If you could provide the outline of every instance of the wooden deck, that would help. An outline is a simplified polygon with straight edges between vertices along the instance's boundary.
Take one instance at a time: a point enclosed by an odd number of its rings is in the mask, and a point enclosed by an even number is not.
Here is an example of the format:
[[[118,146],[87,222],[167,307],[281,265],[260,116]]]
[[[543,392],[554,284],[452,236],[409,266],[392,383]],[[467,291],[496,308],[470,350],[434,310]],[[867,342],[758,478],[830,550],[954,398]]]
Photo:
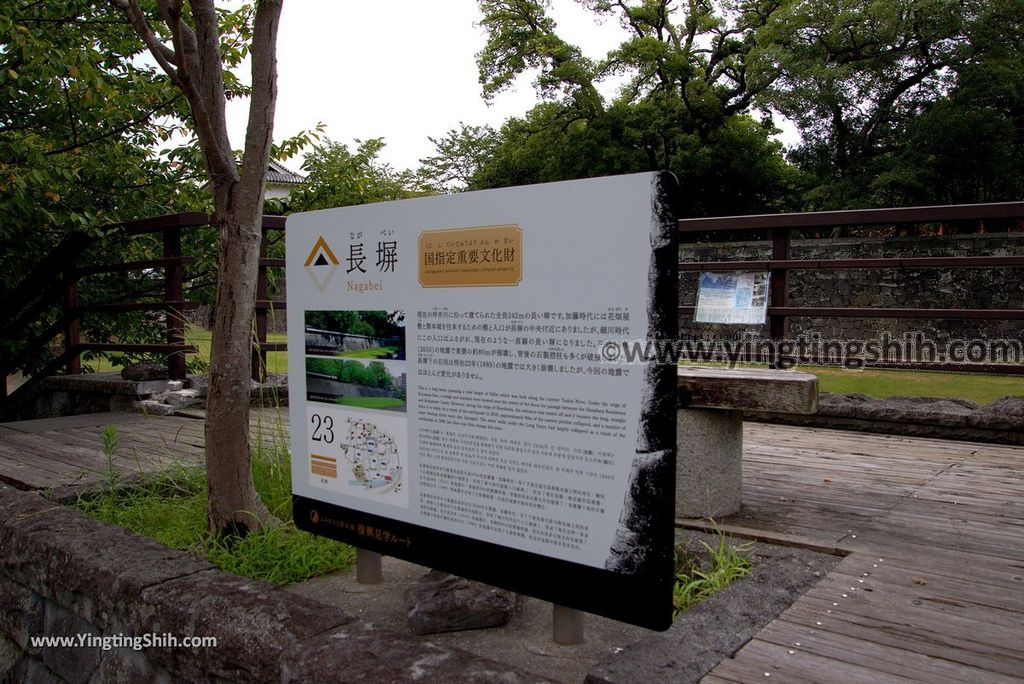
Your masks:
[[[134,413],[101,413],[0,424],[0,481],[22,489],[51,489],[64,486],[87,486],[108,481],[111,469],[115,470],[121,479],[164,470],[175,465],[202,465],[204,458],[204,425],[201,412],[195,411],[182,416],[155,417]],[[253,410],[250,421],[253,433],[268,442],[282,439],[286,435],[287,413],[268,410]],[[106,426],[115,426],[118,437],[118,447],[111,460],[104,452],[101,434]]]
[[[828,549],[848,554],[835,570],[706,677],[705,682],[799,681],[834,682],[962,682],[979,683],[1024,681],[1024,448],[802,428],[748,424],[745,431],[744,510],[720,524],[733,533]],[[104,425],[116,425],[121,443],[112,464],[123,475],[160,469],[174,463],[201,463],[204,424],[198,417],[147,417],[134,414],[97,415],[0,425],[0,479],[28,490],[105,481],[109,468],[99,437]],[[254,413],[254,430],[270,439],[281,430],[275,412]]]
[[[735,533],[841,550],[849,554],[836,569],[763,630],[733,657],[719,664],[703,681],[713,682],[792,681],[843,682],[1007,682],[1024,680],[1024,448],[802,428],[749,424],[745,430],[744,509],[721,523]]]

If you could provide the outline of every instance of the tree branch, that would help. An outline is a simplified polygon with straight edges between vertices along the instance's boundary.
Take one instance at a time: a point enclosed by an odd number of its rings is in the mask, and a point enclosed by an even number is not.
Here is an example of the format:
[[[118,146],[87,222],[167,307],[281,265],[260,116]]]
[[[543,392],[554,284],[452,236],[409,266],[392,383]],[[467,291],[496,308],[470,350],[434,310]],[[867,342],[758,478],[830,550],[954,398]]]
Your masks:
[[[175,56],[174,52],[161,42],[149,25],[136,0],[110,0],[112,5],[122,10],[137,33],[141,38],[160,66],[173,82],[177,84],[177,74]]]
[[[182,97],[181,92],[172,97],[159,103],[142,115],[110,130],[81,142],[71,144],[45,152],[43,156],[53,156],[71,151],[79,147],[82,147],[122,133],[147,120],[159,111],[173,103]]]
[[[212,84],[206,82],[210,76],[202,67],[207,60],[203,58],[198,46],[195,33],[184,21],[182,15],[182,0],[157,0],[158,8],[165,22],[171,30],[175,56],[179,64],[177,85],[182,89],[190,105],[197,134],[211,180],[219,178],[237,182],[238,176],[226,130],[223,112],[223,85],[219,54],[219,45],[214,41],[217,66],[216,82]],[[194,5],[194,15],[204,8],[197,1]],[[138,0],[128,0],[137,6]],[[215,109],[212,113],[209,108],[211,103]]]
[[[257,194],[261,199],[264,192],[264,183],[271,145],[273,140],[273,123],[277,93],[277,64],[275,48],[283,0],[262,0],[258,3],[254,23],[251,55],[252,61],[252,87],[242,169],[241,192]],[[255,205],[258,211],[261,204],[257,201]],[[259,227],[255,224],[254,229],[259,231]]]

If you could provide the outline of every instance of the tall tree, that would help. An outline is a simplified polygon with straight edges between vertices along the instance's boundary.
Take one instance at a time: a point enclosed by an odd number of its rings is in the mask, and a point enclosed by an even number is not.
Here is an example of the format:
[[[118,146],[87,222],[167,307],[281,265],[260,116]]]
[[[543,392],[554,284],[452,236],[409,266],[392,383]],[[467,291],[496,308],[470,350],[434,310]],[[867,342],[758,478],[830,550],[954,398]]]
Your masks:
[[[218,232],[218,275],[210,370],[210,385],[205,429],[208,482],[208,527],[213,534],[239,533],[260,528],[271,517],[254,488],[250,464],[248,359],[250,351],[265,179],[272,141],[277,91],[276,41],[283,0],[256,0],[248,54],[251,59],[251,89],[248,122],[241,164],[237,163],[227,133],[225,75],[221,57],[221,18],[212,0],[156,0],[156,16],[144,11],[138,0],[111,0],[112,4],[121,9],[171,82],[183,93],[189,105],[192,125],[197,135],[213,199],[212,221]]]
[[[750,117],[754,101],[771,83],[778,71],[763,37],[773,18],[787,0],[743,0],[717,4],[704,0],[581,0],[598,21],[617,20],[624,31],[624,41],[599,61],[587,59],[578,48],[559,37],[546,0],[488,0],[479,2],[488,39],[478,59],[485,98],[493,96],[531,68],[537,72],[536,87],[545,101],[523,118],[507,121],[494,155],[476,174],[476,186],[491,186],[658,169],[673,170],[683,183],[683,215],[732,213],[787,208],[793,195],[795,171],[783,160],[781,146],[771,139],[776,132],[769,119]],[[618,95],[608,104],[595,85],[614,76],[625,80]]]
[[[776,46],[772,55],[781,74],[764,99],[799,126],[803,139],[792,158],[817,178],[816,187],[808,197],[809,208],[827,209],[884,203],[872,190],[876,181],[891,169],[893,157],[905,143],[909,124],[952,86],[955,69],[969,54],[967,3],[956,0],[799,0],[776,14],[771,26],[771,37]]]
[[[304,184],[282,203],[287,211],[305,211],[409,198],[417,194],[417,178],[409,171],[397,172],[388,164],[378,158],[385,145],[384,139],[374,138],[364,141],[356,141],[357,147],[355,152],[350,151],[347,145],[328,139],[316,145],[306,154],[302,169],[306,176]]]
[[[474,126],[461,123],[458,129],[451,129],[443,136],[439,138],[427,137],[435,147],[435,154],[420,160],[418,174],[426,188],[437,193],[453,192],[472,188],[478,173],[493,155],[499,142],[499,137],[496,131],[489,126]]]
[[[1024,8],[1019,0],[992,0],[966,5],[968,43],[965,57],[951,69],[954,84],[949,92],[924,105],[921,112],[907,123],[905,139],[892,156],[891,164],[872,179],[868,191],[883,204],[932,204],[1006,201],[1024,199],[1024,22]]]

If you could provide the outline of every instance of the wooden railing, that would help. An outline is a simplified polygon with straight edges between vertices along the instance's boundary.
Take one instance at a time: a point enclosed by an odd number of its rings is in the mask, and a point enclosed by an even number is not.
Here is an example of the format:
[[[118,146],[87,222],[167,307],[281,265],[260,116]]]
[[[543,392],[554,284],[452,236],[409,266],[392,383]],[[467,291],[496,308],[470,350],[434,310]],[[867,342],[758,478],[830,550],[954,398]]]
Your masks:
[[[1024,268],[1024,256],[962,256],[940,257],[832,259],[791,259],[791,242],[793,232],[852,227],[971,223],[978,225],[993,221],[1014,222],[1019,227],[1024,220],[1024,202],[837,211],[690,219],[679,221],[682,242],[698,242],[715,234],[732,233],[748,236],[752,233],[771,240],[771,258],[766,260],[688,261],[679,264],[680,271],[766,271],[770,273],[768,316],[768,334],[774,340],[789,339],[790,319],[800,317],[877,319],[882,318],[943,320],[1024,320],[1024,309],[831,307],[790,305],[788,273],[797,270],[825,270],[906,269]],[[943,364],[942,370],[1024,375],[1024,366],[1009,364]],[[928,368],[928,363],[888,364],[881,362],[871,365]],[[693,316],[694,306],[680,306],[680,316]],[[806,359],[812,363],[819,359]]]
[[[62,369],[69,374],[82,373],[81,356],[83,352],[96,352],[164,355],[167,360],[168,376],[173,379],[183,379],[186,374],[186,354],[198,352],[185,338],[185,312],[197,306],[186,294],[191,277],[187,270],[197,260],[182,254],[182,232],[209,225],[208,215],[197,212],[186,212],[119,224],[105,231],[107,245],[113,235],[128,240],[141,235],[159,233],[163,237],[162,257],[136,261],[111,260],[107,263],[80,265],[83,255],[101,240],[81,233],[72,233],[39,262],[0,304],[8,316],[8,323],[0,329],[0,339],[5,342],[6,351],[0,352],[0,374],[5,380],[0,386],[0,399],[7,399],[6,378],[41,350],[60,340],[61,352],[33,372],[16,392],[26,391],[37,381]],[[81,322],[84,315],[92,313],[118,314],[139,311],[163,312],[166,328],[165,341],[160,343],[132,343],[81,339]],[[284,301],[272,301],[268,295],[267,268],[284,268],[284,259],[268,258],[268,233],[285,230],[285,217],[267,215],[263,218],[256,303],[256,337],[252,357],[252,377],[262,380],[268,351],[282,350],[284,345],[267,344],[268,311],[285,308]],[[81,303],[79,295],[83,278],[97,275],[135,272],[150,275],[157,271],[163,271],[163,292],[161,298],[145,297],[144,301],[100,301]],[[41,331],[25,340],[20,333],[54,310],[58,312]]]
[[[164,248],[161,258],[82,265],[81,256],[99,240],[80,233],[70,234],[36,265],[0,304],[9,322],[0,329],[0,341],[6,342],[0,361],[0,373],[4,378],[25,364],[39,349],[61,341],[61,351],[31,375],[18,391],[29,388],[37,379],[57,372],[80,373],[82,352],[99,352],[165,355],[170,378],[185,378],[186,355],[198,351],[185,340],[185,312],[197,306],[186,295],[193,258],[182,255],[182,232],[208,225],[208,216],[193,211],[120,224],[109,231],[130,239],[139,235],[161,233]],[[793,231],[845,227],[1003,220],[1024,221],[1024,201],[994,204],[946,206],[690,219],[680,221],[681,238],[692,243],[701,236],[725,233],[760,234],[771,239],[771,258],[766,260],[687,262],[680,264],[681,271],[722,270],[750,270],[771,272],[768,332],[773,339],[788,339],[790,318],[799,317],[839,317],[955,320],[1024,320],[1024,309],[956,309],[790,306],[787,274],[794,270],[1017,268],[1024,267],[1024,256],[977,256],[841,259],[791,259],[791,241]],[[267,343],[270,312],[285,309],[285,301],[269,298],[268,268],[283,269],[285,259],[268,257],[268,234],[285,230],[286,217],[264,216],[256,297],[255,340],[251,357],[252,378],[262,380],[268,351],[285,351],[286,344]],[[124,313],[139,311],[164,312],[166,329],[164,342],[143,344],[81,339],[82,316],[92,313]],[[131,301],[81,303],[79,296],[81,280],[102,273],[163,272],[163,298]],[[945,366],[949,370],[1024,374],[1022,365],[972,365],[962,368]],[[21,333],[55,310],[59,313],[26,342]],[[681,316],[693,315],[694,307],[680,307]],[[6,382],[0,384],[0,399],[6,399]],[[15,348],[9,342],[16,339],[23,341]]]

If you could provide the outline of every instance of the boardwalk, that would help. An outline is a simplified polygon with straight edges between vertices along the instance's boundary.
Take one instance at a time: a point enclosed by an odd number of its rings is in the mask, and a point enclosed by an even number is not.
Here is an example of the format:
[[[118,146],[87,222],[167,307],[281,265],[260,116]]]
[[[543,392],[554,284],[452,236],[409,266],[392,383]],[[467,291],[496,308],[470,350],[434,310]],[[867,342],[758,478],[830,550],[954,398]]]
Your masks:
[[[1024,449],[1020,448],[754,424],[747,426],[744,473],[744,511],[724,521],[724,528],[754,536],[837,549],[850,553],[836,569],[757,635],[734,658],[720,663],[704,681],[762,682],[767,674],[775,681],[866,682],[896,681],[1007,682],[1024,680]]]
[[[87,485],[106,482],[113,468],[121,478],[160,471],[174,465],[199,465],[203,463],[204,425],[201,412],[188,411],[178,416],[156,417],[133,413],[102,413],[0,424],[0,480],[22,489],[48,489],[69,485]],[[266,442],[284,439],[288,413],[269,410],[253,411],[250,421],[254,434],[260,434]],[[102,432],[108,425],[117,429],[118,446],[111,459],[103,450]]]
[[[744,511],[722,522],[733,533],[834,550],[848,554],[835,570],[706,677],[706,682],[799,681],[840,682],[1024,682],[1024,448],[751,424],[745,430]],[[124,474],[157,469],[172,462],[199,463],[202,451],[202,421],[196,418],[150,418],[129,414],[98,415],[0,426],[0,479],[28,490],[103,481],[109,468],[99,437],[104,425],[116,424],[121,443],[112,465]],[[253,422],[263,435],[273,435],[275,418],[269,413],[257,413]],[[681,521],[683,525],[698,526],[699,521]]]

